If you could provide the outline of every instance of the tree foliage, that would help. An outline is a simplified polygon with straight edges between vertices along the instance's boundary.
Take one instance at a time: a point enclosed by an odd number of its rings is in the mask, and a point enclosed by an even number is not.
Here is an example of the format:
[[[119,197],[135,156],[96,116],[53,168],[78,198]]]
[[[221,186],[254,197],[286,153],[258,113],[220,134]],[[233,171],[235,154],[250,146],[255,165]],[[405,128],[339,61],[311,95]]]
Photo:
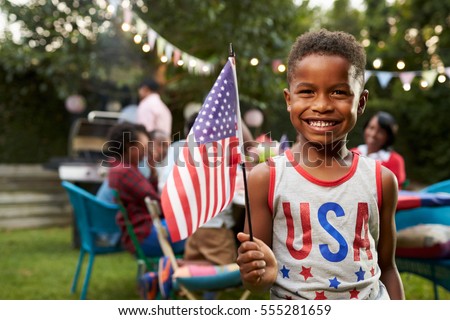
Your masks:
[[[10,32],[0,37],[0,146],[4,152],[0,155],[0,162],[44,162],[50,157],[64,154],[71,116],[64,108],[64,101],[70,94],[79,93],[86,97],[88,110],[104,110],[109,101],[118,100],[124,105],[137,102],[137,85],[142,78],[151,74],[163,74],[165,83],[163,96],[174,114],[174,131],[181,131],[183,119],[182,112],[185,105],[192,101],[202,102],[228,55],[228,46],[231,42],[236,53],[238,81],[242,111],[255,107],[261,108],[266,116],[262,131],[271,133],[276,140],[285,132],[292,141],[296,137],[287,117],[282,91],[286,84],[285,74],[273,70],[273,61],[285,62],[291,46],[297,36],[305,31],[322,27],[350,32],[366,46],[368,60],[367,69],[373,69],[372,63],[377,57],[384,62],[380,70],[398,72],[397,61],[405,61],[405,71],[442,70],[450,65],[450,2],[437,0],[400,0],[391,5],[379,0],[365,0],[366,10],[361,12],[351,7],[349,0],[336,0],[329,11],[310,7],[308,1],[279,0],[262,2],[247,0],[237,1],[215,0],[131,0],[133,13],[159,34],[184,51],[201,59],[214,63],[217,69],[208,76],[193,74],[171,63],[161,64],[155,50],[145,54],[133,40],[134,33],[122,31],[123,9],[118,7],[115,14],[108,8],[106,0],[87,1],[31,0],[24,6],[5,0],[0,0],[0,6],[10,22],[21,24],[22,38],[18,42]],[[449,117],[449,79],[422,90],[417,76],[409,91],[404,91],[398,78],[394,77],[384,89],[373,75],[365,84],[371,93],[366,114],[362,116],[350,138],[349,144],[353,146],[362,142],[362,125],[376,110],[386,110],[394,114],[400,123],[400,133],[395,148],[406,156],[408,178],[425,183],[450,178],[450,150],[446,132],[446,121]],[[259,63],[256,67],[249,63],[251,58],[258,58]]]

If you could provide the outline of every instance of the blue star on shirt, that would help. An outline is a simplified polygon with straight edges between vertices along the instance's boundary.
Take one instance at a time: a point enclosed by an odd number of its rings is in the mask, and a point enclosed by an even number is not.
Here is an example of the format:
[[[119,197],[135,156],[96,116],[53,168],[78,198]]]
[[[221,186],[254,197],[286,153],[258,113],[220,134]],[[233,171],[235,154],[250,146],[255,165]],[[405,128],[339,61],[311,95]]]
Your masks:
[[[339,288],[337,287],[342,283],[338,281],[336,276],[335,278],[334,276],[334,279],[329,279],[330,283],[329,287],[334,287],[335,289]]]
[[[282,274],[283,278],[289,278],[289,275],[290,269],[287,269],[284,264],[282,269],[280,269],[280,270]]]
[[[355,273],[357,276],[357,281],[361,281],[364,280],[365,271],[362,270],[362,267],[360,267],[359,271],[355,272]]]

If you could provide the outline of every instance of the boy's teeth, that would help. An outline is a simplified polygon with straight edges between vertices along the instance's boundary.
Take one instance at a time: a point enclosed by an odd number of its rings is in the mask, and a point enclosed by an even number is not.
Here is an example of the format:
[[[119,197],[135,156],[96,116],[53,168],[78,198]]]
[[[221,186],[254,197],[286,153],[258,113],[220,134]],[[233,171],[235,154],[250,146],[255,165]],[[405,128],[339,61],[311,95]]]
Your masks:
[[[309,124],[312,126],[319,127],[323,127],[332,126],[336,123],[335,122],[323,121],[309,121]]]

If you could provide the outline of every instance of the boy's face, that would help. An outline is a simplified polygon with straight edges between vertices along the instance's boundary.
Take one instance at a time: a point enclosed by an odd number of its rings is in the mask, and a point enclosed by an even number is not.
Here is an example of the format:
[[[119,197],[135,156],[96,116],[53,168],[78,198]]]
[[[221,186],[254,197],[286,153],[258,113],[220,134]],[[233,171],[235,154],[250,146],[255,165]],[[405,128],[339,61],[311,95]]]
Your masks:
[[[289,84],[289,89],[284,90],[285,99],[292,124],[303,140],[324,145],[346,139],[347,133],[354,127],[358,115],[362,114],[368,97],[368,91],[362,91],[362,80],[354,78],[354,68],[346,59],[339,56],[314,54],[305,57],[297,63],[293,76]]]
[[[126,159],[129,163],[137,165],[145,156],[148,152],[148,147],[149,141],[148,137],[144,134],[143,133],[139,133],[137,134],[138,140],[132,143],[126,153]]]
[[[156,163],[161,162],[163,161],[167,154],[168,148],[171,142],[169,137],[167,136],[158,136],[151,141],[149,145],[148,156],[151,159]]]

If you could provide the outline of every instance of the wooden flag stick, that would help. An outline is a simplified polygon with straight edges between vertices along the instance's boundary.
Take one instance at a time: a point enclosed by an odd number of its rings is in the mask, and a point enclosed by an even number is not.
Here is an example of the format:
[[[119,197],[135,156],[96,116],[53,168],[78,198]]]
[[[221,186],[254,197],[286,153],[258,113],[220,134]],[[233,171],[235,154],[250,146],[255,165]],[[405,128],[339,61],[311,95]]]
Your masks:
[[[239,103],[239,97],[237,83],[237,79],[235,65],[236,65],[235,60],[235,53],[231,42],[229,45],[229,57],[232,59],[233,71],[235,83],[237,98],[237,121],[238,129],[239,145],[241,149],[241,163],[243,174],[244,183],[245,201],[245,205],[246,217],[248,222],[248,226],[250,241],[253,241],[253,236],[251,218],[250,207],[248,193],[247,181],[245,164],[245,160],[242,129],[240,108]]]
[[[250,206],[248,194],[247,179],[246,175],[246,171],[245,162],[244,162],[242,163],[241,163],[243,174],[244,185],[245,203],[246,216],[247,218],[249,231],[250,241],[253,241],[253,237],[252,226],[250,210]]]

